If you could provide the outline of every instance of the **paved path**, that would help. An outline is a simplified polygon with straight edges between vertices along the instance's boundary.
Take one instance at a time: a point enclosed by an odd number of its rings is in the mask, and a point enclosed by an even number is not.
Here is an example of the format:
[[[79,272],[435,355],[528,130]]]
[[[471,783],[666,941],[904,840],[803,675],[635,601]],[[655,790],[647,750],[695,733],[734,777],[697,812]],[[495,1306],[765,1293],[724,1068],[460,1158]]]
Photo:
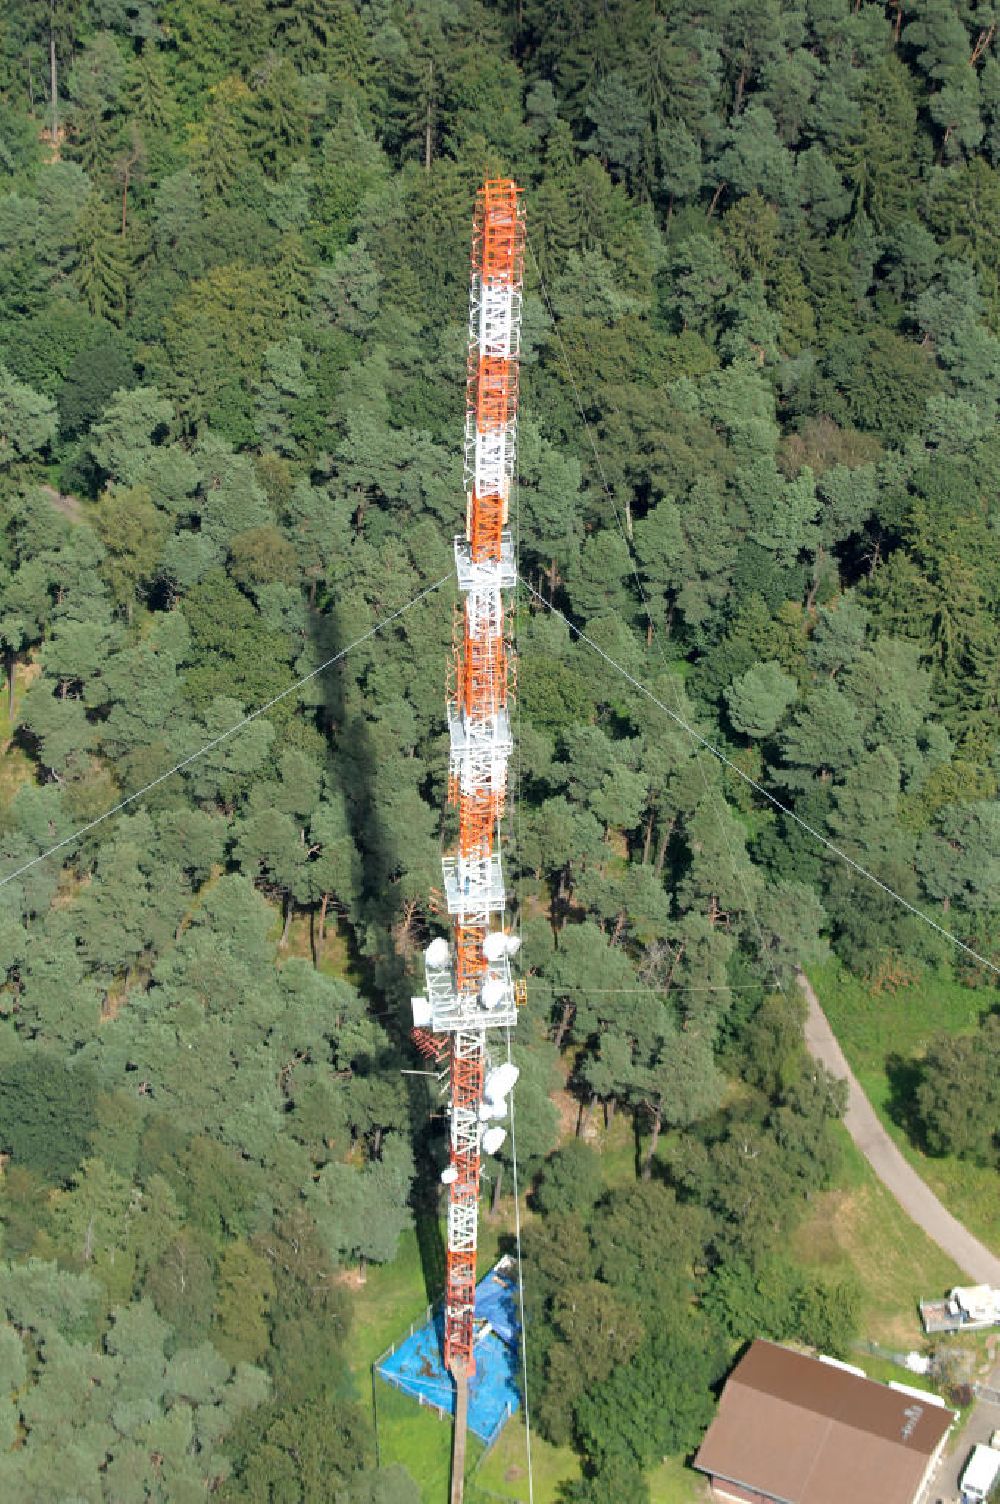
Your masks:
[[[975,1283],[985,1283],[1000,1289],[1000,1260],[951,1215],[905,1159],[884,1128],[849,1067],[809,981],[801,972],[797,978],[809,1005],[804,1038],[811,1054],[837,1077],[846,1078],[848,1085],[848,1105],[844,1120],[851,1137],[881,1181],[905,1211],[965,1273]]]
[[[952,1504],[959,1499],[959,1481],[975,1443],[989,1443],[993,1432],[1000,1428],[1000,1404],[977,1398],[959,1437],[945,1457],[933,1482],[929,1497],[932,1504]],[[990,1385],[1000,1384],[1000,1365],[998,1365],[985,1382]]]

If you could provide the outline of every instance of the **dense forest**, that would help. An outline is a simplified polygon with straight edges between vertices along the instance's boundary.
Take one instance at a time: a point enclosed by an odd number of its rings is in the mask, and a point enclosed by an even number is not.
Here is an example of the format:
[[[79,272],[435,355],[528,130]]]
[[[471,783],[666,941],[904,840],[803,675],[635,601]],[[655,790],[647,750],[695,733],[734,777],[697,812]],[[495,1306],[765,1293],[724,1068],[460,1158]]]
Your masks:
[[[984,994],[981,1036],[938,1040],[914,1104],[929,1145],[1000,1164],[995,1117],[963,1110],[970,1068],[995,1095],[1000,1066],[993,973],[851,870],[705,751],[569,630],[577,627],[782,804],[993,964],[1000,964],[1000,429],[1000,72],[993,7],[976,0],[240,0],[8,0],[0,21],[0,632],[5,684],[0,794],[0,1311],[0,1492],[6,1500],[255,1500],[411,1504],[420,1494],[401,1468],[375,1471],[369,1416],[349,1372],[354,1274],[393,1256],[404,1228],[437,1226],[443,1138],[407,1042],[409,988],[439,917],[446,769],[443,699],[454,595],[448,584],[202,757],[184,760],[446,575],[461,519],[468,238],[474,192],[485,173],[510,173],[524,185],[529,229],[520,422],[518,760],[508,857],[530,985],[518,1039],[520,1168],[535,1183],[525,1245],[529,1375],[539,1431],[588,1459],[575,1501],[643,1501],[650,1462],[696,1443],[735,1344],[760,1333],[843,1350],[855,1330],[856,1290],[797,1274],[779,1253],[808,1199],[834,1171],[841,1091],[805,1057],[794,969],[833,954],[877,990],[938,967]],[[641,1146],[632,1183],[604,1190],[594,1148],[559,1125],[557,1089],[589,1117],[631,1114]],[[11,881],[9,875],[178,763],[181,771]]]

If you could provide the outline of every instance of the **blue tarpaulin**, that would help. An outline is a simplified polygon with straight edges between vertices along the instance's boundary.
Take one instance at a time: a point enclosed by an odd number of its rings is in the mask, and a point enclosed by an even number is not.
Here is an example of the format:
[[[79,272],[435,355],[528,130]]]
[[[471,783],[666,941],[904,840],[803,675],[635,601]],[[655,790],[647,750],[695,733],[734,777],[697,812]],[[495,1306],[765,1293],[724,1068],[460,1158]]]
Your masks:
[[[517,1383],[519,1323],[517,1317],[517,1289],[512,1264],[505,1258],[477,1285],[476,1308],[477,1339],[475,1345],[476,1372],[469,1385],[468,1427],[484,1441],[492,1442],[508,1417],[519,1408],[520,1398]],[[412,1333],[396,1350],[378,1362],[375,1371],[388,1383],[447,1414],[454,1412],[454,1386],[443,1365],[443,1317],[440,1313]]]

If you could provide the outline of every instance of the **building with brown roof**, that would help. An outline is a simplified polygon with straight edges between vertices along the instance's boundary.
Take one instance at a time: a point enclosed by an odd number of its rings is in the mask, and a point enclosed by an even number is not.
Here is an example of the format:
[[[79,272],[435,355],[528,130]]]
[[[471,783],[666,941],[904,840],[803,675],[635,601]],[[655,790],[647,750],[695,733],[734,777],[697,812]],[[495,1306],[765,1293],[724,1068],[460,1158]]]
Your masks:
[[[953,1415],[932,1397],[890,1387],[836,1365],[760,1339],[754,1342],[728,1379],[715,1417],[693,1463],[709,1475],[716,1498],[741,1504],[922,1504],[942,1454]]]

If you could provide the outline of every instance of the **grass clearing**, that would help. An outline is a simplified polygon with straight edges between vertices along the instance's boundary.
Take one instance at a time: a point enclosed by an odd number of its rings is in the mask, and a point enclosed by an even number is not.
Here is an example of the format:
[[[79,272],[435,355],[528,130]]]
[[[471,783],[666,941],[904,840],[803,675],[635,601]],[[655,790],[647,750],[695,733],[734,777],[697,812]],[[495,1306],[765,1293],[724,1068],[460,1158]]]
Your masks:
[[[649,1146],[649,1134],[641,1129],[638,1133],[632,1117],[626,1112],[618,1111],[606,1128],[600,1110],[593,1114],[583,1138],[600,1156],[601,1173],[605,1187],[610,1190],[635,1183]],[[667,1163],[673,1135],[669,1129],[663,1128],[653,1163]]]
[[[711,1492],[705,1477],[679,1459],[668,1458],[649,1475],[651,1504],[700,1504],[711,1499]]]
[[[423,1407],[391,1386],[377,1380],[377,1393],[380,1463],[383,1468],[398,1463],[404,1465],[419,1487],[424,1504],[444,1504],[448,1497],[452,1430],[449,1418],[443,1418],[431,1408]],[[470,1433],[468,1440],[468,1476],[481,1455],[482,1444]]]
[[[481,1462],[467,1491],[470,1504],[488,1504],[497,1499],[523,1504],[528,1502],[528,1481],[524,1422],[521,1415],[508,1424],[494,1448]],[[561,1485],[580,1477],[580,1460],[570,1447],[554,1447],[533,1431],[531,1441],[533,1489],[535,1504],[556,1504]]]
[[[810,977],[841,1045],[864,1084],[881,1106],[889,1102],[890,1083],[885,1073],[885,1063],[894,1056],[905,1058],[922,1055],[931,1037],[938,1032],[973,1032],[981,1016],[996,1001],[996,994],[966,987],[947,976],[929,973],[910,986],[875,993],[860,980],[848,974],[836,962],[813,970]]]
[[[351,956],[347,939],[341,927],[335,922],[328,921],[319,966],[320,972],[329,976],[345,980],[356,986],[361,986],[362,977]],[[310,955],[307,938],[305,954]],[[308,937],[308,921],[305,926]]]
[[[600,1156],[601,1170],[605,1186],[610,1189],[632,1183],[636,1177],[636,1142],[634,1126],[628,1114],[618,1111],[607,1129],[599,1112],[594,1114],[595,1133],[589,1141]]]
[[[907,1143],[903,1135],[897,1129],[893,1135],[906,1157],[946,1207],[993,1252],[1000,1253],[1000,1175],[995,1171],[960,1160],[953,1156],[937,1159],[923,1154]],[[968,1282],[967,1276],[963,1276],[963,1282]]]
[[[996,1003],[996,992],[965,987],[950,977],[929,973],[910,987],[875,993],[834,963],[815,969],[810,978],[843,1051],[882,1122],[902,1153],[951,1213],[995,1252],[1000,1252],[1000,1174],[950,1156],[934,1157],[925,1154],[912,1142],[899,1120],[899,1083],[908,1062],[919,1059],[936,1032],[971,1033],[977,1028],[980,1016]]]
[[[27,685],[24,666],[18,664],[15,675],[15,722],[11,721],[8,713],[9,705],[8,685],[5,676],[0,675],[0,812],[9,807],[19,787],[34,777],[34,765],[26,753],[12,744],[18,705]]]
[[[815,1197],[812,1210],[791,1236],[792,1255],[802,1267],[833,1275],[855,1273],[862,1290],[862,1330],[868,1338],[890,1347],[922,1346],[923,1336],[917,1303],[920,1297],[937,1294],[965,1278],[955,1264],[911,1221],[873,1173],[843,1127],[836,1127],[843,1146],[843,1167],[838,1186]]]
[[[869,1378],[887,1384],[891,1382],[904,1383],[911,1387],[920,1389],[928,1393],[937,1394],[938,1390],[928,1377],[905,1370],[889,1359],[872,1354],[859,1354],[851,1355],[851,1361],[863,1369]]]
[[[396,1258],[390,1263],[369,1267],[365,1281],[355,1287],[352,1300],[353,1318],[351,1333],[352,1366],[363,1394],[367,1373],[373,1362],[394,1343],[406,1336],[411,1322],[422,1323],[426,1308],[436,1296],[428,1294],[417,1232],[411,1229],[401,1236]]]

